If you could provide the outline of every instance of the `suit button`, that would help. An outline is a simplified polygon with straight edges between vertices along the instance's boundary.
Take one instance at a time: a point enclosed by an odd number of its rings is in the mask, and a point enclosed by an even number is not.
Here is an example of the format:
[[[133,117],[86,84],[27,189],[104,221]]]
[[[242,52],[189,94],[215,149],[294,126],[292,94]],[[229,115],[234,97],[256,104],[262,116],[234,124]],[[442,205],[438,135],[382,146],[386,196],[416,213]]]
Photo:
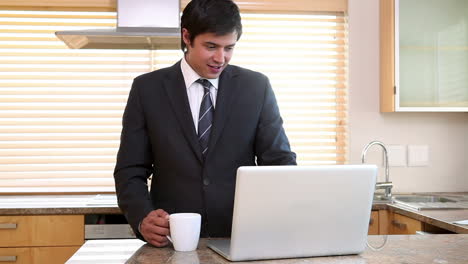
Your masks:
[[[205,185],[209,185],[210,183],[210,182],[208,178],[204,178],[203,183]]]

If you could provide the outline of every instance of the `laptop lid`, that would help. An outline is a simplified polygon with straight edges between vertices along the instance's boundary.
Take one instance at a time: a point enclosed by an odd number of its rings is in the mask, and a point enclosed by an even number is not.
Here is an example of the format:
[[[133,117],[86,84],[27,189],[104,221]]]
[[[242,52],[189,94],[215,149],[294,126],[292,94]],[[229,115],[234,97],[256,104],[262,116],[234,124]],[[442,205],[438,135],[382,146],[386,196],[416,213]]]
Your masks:
[[[237,175],[231,241],[230,246],[229,259],[234,261],[336,255],[357,254],[362,252],[365,248],[374,190],[376,181],[377,169],[376,165],[331,165],[329,166],[263,166],[241,167],[237,170]]]

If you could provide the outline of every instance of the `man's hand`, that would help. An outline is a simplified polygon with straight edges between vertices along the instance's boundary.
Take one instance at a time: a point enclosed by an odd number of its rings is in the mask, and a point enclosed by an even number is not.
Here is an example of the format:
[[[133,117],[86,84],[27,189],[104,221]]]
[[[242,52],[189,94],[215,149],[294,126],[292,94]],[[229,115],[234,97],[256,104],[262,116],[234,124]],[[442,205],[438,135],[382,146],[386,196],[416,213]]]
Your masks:
[[[147,242],[157,247],[163,247],[168,244],[168,240],[166,237],[169,233],[169,214],[162,209],[158,209],[151,212],[145,217],[141,223],[140,228],[140,232]]]

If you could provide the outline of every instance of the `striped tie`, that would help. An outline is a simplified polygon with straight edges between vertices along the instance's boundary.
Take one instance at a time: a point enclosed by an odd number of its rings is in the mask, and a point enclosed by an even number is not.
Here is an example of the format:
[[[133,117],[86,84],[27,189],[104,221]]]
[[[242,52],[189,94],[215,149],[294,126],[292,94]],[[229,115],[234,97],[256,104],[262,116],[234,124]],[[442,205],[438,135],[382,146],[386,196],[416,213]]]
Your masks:
[[[204,93],[201,104],[200,108],[198,124],[198,138],[201,148],[204,159],[208,149],[208,144],[212,126],[213,120],[214,110],[212,102],[210,95],[210,88],[211,84],[208,80],[204,79],[200,79],[196,81],[201,84],[204,89]]]

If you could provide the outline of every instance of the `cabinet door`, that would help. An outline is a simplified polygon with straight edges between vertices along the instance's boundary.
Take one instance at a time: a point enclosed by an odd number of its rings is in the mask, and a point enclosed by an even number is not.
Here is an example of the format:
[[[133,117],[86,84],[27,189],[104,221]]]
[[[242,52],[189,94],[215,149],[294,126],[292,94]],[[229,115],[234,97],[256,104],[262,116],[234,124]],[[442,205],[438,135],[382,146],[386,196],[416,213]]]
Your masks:
[[[0,216],[0,247],[14,247],[37,246],[75,246],[84,244],[84,215],[36,215],[34,216]]]
[[[396,213],[393,213],[391,222],[390,223],[390,234],[416,234],[416,231],[422,231],[423,229],[423,223],[419,221]]]
[[[73,247],[29,247],[7,248],[0,248],[0,264],[5,264],[62,264],[66,262],[81,246],[75,246]]]
[[[5,264],[24,264],[37,263],[33,261],[31,248],[0,248],[0,263]]]
[[[39,263],[56,264],[62,264],[66,262],[81,246],[74,246],[72,247],[37,247],[31,248],[33,261],[32,263],[36,263],[41,264]]]
[[[381,58],[381,112],[406,111],[420,112],[425,111],[433,111],[445,112],[449,111],[468,112],[468,1],[449,0],[439,1],[415,0],[381,0],[380,10]]]
[[[377,211],[372,211],[371,214],[370,222],[369,224],[368,235],[378,235],[379,233],[379,212]]]
[[[395,96],[396,92],[395,79],[395,33],[394,35],[395,27],[395,17],[394,0],[380,0],[380,112],[395,112]]]

